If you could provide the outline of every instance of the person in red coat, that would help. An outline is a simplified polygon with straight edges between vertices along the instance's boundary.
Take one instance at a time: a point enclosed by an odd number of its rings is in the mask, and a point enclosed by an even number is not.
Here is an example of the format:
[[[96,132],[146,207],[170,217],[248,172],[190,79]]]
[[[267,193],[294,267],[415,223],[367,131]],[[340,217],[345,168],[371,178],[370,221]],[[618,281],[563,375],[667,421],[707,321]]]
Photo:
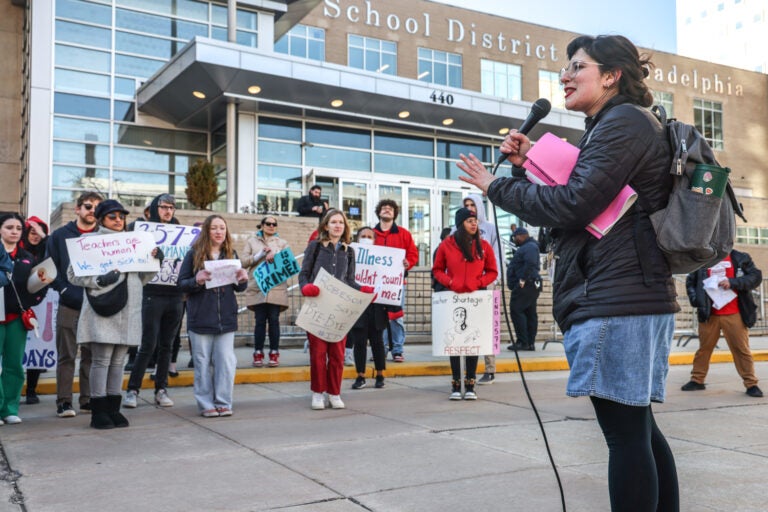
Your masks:
[[[457,228],[454,234],[444,240],[438,248],[433,267],[433,276],[441,284],[455,293],[469,293],[484,289],[495,281],[498,275],[494,252],[489,243],[481,238],[476,213],[466,208],[460,208],[455,215],[455,224]],[[474,390],[478,356],[466,356],[465,400],[476,400],[477,396]],[[452,387],[451,400],[461,400],[460,383],[460,356],[450,356],[452,375]]]

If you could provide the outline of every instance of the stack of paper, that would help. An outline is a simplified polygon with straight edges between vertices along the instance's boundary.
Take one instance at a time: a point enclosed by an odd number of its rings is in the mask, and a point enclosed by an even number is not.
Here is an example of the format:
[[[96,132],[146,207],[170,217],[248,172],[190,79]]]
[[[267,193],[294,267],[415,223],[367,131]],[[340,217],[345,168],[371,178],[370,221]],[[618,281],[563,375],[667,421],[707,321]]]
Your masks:
[[[580,149],[549,132],[543,135],[539,140],[527,153],[527,159],[523,166],[526,170],[526,176],[531,182],[546,186],[565,185],[578,159]],[[602,213],[584,228],[598,239],[605,235],[634,203],[637,197],[636,192],[628,184]]]

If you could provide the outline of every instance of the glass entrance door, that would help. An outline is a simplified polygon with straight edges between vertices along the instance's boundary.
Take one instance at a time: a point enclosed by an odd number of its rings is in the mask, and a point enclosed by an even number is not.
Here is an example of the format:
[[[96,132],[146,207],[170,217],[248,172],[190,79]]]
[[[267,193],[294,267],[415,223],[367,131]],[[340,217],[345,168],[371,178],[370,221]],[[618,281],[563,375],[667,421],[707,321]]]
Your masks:
[[[431,207],[430,189],[424,188],[408,187],[407,209],[408,229],[410,231],[419,253],[418,266],[431,266],[432,262],[431,245]]]

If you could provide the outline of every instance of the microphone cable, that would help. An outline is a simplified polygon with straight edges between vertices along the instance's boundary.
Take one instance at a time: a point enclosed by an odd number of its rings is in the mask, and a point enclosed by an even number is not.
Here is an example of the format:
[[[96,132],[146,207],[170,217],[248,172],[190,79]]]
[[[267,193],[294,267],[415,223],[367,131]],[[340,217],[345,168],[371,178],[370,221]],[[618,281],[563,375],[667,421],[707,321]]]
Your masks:
[[[551,449],[547,435],[540,415],[529,389],[519,354],[513,340],[512,346],[525,394],[533,411],[542,435],[548,458],[556,479],[561,501],[562,511],[566,512],[566,505],[563,485]],[[504,312],[505,322],[507,328],[510,335],[510,339],[515,339],[512,335],[512,328],[510,321],[506,298],[505,290],[506,272],[500,272],[502,275],[501,284],[502,306]],[[499,256],[503,255],[497,213],[498,207],[492,202],[494,210],[494,224],[497,236],[497,245],[499,252]],[[490,173],[495,176],[500,165],[506,158],[498,160]]]

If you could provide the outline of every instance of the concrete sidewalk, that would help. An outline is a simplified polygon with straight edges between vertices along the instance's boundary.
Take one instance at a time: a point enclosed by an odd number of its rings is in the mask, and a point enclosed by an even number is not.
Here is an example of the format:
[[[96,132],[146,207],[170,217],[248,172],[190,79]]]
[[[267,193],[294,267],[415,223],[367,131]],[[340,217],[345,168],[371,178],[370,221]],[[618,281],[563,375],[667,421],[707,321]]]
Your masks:
[[[163,410],[147,403],[150,393],[142,393],[138,409],[126,411],[132,427],[99,432],[88,427],[89,415],[62,420],[53,415],[54,396],[42,396],[42,404],[22,407],[23,424],[0,426],[0,441],[4,463],[0,480],[0,511],[233,511],[276,510],[299,512],[519,510],[541,512],[562,510],[556,481],[548,462],[542,436],[517,373],[499,374],[495,385],[480,387],[478,402],[450,402],[447,376],[388,378],[386,388],[349,391],[350,379],[342,384],[346,410],[310,411],[310,391],[306,381],[237,385],[233,418],[204,419],[198,415],[190,387],[178,387],[170,392],[177,405]],[[667,402],[653,408],[677,458],[683,511],[765,511],[768,400],[747,397],[732,364],[714,364],[705,391],[683,393],[678,387],[688,380],[689,366],[671,367]],[[608,511],[607,451],[588,400],[564,397],[566,371],[528,373],[527,383],[543,422],[563,484],[568,511]],[[768,375],[768,363],[757,363],[758,376]]]
[[[282,348],[280,352],[280,366],[276,368],[252,368],[253,345],[236,347],[235,351],[238,359],[236,380],[237,384],[300,381],[309,381],[309,356],[302,348]],[[389,377],[451,375],[447,357],[432,356],[430,344],[405,344],[406,363],[394,363],[389,356],[385,373]],[[540,341],[535,352],[518,352],[524,372],[567,370],[568,366],[562,343],[550,341],[544,349]],[[193,371],[186,367],[191,358],[187,348],[183,347],[178,358],[179,377],[169,379],[169,387],[191,386],[193,382]],[[670,365],[691,365],[699,340],[693,339],[685,346],[678,346],[676,340],[673,344],[670,357]],[[515,353],[503,347],[497,358],[497,373],[519,372]],[[768,361],[768,337],[752,337],[750,341],[755,361]],[[42,373],[38,390],[40,394],[55,394],[55,372]],[[712,363],[732,362],[732,357],[723,338],[711,359]],[[150,380],[149,371],[142,384],[142,389],[154,389],[154,383]],[[344,378],[352,379],[357,375],[353,367],[345,367]],[[367,362],[366,377],[374,377],[373,362]],[[478,375],[482,374],[484,365],[482,356],[478,366]],[[128,376],[126,372],[124,387],[127,383]],[[77,378],[74,386],[78,387]]]

